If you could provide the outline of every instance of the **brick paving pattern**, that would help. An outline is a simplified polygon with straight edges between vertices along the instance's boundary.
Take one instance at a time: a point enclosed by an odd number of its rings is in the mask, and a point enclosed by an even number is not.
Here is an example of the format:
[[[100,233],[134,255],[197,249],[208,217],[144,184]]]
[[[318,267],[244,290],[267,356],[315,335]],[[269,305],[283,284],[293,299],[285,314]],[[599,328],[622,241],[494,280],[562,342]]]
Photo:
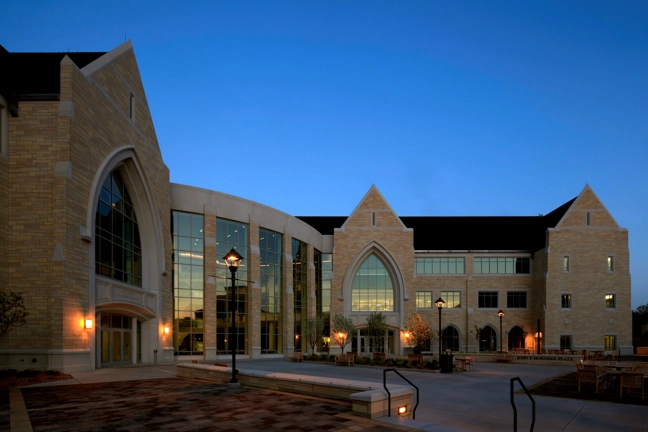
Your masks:
[[[21,388],[34,432],[47,431],[136,431],[153,430],[176,431],[251,431],[255,430],[276,431],[385,431],[410,429],[352,416],[350,403],[272,391],[247,388],[230,389],[224,384],[174,378],[156,379],[93,384],[30,388]]]

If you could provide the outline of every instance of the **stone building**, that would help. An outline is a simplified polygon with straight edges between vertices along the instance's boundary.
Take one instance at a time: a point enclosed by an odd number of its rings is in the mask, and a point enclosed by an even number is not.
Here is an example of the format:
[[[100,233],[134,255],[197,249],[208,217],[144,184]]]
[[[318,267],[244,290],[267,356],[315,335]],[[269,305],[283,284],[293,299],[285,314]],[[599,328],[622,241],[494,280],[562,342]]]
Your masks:
[[[282,356],[309,349],[303,336],[307,317],[344,315],[352,319],[358,330],[351,349],[361,354],[370,352],[362,330],[371,311],[385,314],[390,330],[382,349],[400,355],[408,350],[401,330],[412,313],[417,313],[437,332],[439,313],[433,302],[440,297],[446,302],[441,312],[442,345],[447,349],[471,351],[505,348],[590,349],[632,351],[628,237],[588,185],[576,197],[543,217],[407,217],[398,215],[373,185],[348,217],[295,217],[255,202],[213,191],[171,183],[159,148],[132,46],[128,42],[107,53],[10,53],[0,47],[0,107],[0,289],[22,292],[30,313],[27,323],[0,341],[0,367],[54,369],[78,371],[120,364],[161,362],[181,358],[213,359],[231,354],[229,330],[234,315],[238,354],[252,358]],[[236,275],[237,307],[232,315],[230,276],[222,258],[233,247],[245,258]],[[501,332],[498,311],[504,311]],[[320,349],[330,347],[327,337]]]

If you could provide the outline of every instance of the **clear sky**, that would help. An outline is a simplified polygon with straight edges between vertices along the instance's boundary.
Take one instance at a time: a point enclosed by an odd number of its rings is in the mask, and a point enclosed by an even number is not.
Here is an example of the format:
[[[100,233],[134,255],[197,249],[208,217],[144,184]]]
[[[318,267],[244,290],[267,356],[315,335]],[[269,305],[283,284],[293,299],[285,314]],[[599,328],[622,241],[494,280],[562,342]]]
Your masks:
[[[648,1],[569,2],[561,1],[260,1],[256,2],[30,1],[0,2],[0,44],[10,51],[109,51],[130,38],[134,46],[163,155],[174,182],[221,191],[257,201],[294,215],[348,215],[373,183],[377,186],[399,215],[544,215],[577,195],[589,183],[621,226],[629,229],[634,308],[648,302]]]

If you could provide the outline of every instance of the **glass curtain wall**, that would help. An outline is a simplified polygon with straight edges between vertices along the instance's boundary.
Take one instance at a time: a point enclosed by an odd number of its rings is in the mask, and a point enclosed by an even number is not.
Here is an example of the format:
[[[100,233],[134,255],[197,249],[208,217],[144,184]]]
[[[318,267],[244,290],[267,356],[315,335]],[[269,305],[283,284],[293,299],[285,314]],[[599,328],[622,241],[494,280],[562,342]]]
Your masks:
[[[116,170],[108,174],[101,188],[99,201],[97,202],[95,222],[95,272],[100,275],[141,287],[142,283],[142,255],[139,231],[136,217],[130,197],[120,173]]]
[[[173,338],[175,355],[202,355],[204,350],[203,333],[204,289],[204,219],[202,215],[173,211],[172,216],[173,244],[173,277],[174,299],[174,329]]]
[[[236,294],[237,303],[235,317],[235,332],[237,340],[237,354],[247,354],[248,328],[248,272],[246,263],[249,258],[248,249],[248,225],[239,222],[216,218],[216,282],[217,298],[216,302],[217,328],[216,342],[217,346],[217,354],[231,354],[231,349],[229,345],[230,333],[232,322],[232,312],[231,307],[232,294],[231,272],[222,258],[233,248],[245,258],[235,274]]]
[[[331,282],[333,274],[332,258],[332,254],[323,254],[315,249],[315,255],[314,259],[316,271],[315,270],[316,285],[317,316],[321,318],[324,324],[322,340],[318,345],[318,351],[323,351],[328,352],[330,344],[330,316],[331,294]]]
[[[281,305],[282,283],[282,253],[283,249],[282,234],[262,228],[259,228],[259,235],[261,289],[261,309],[260,313],[261,327],[261,354],[282,353],[282,309]]]
[[[307,260],[307,244],[293,238],[292,243],[293,286],[294,298],[294,348],[295,352],[307,352],[307,342],[304,333],[306,327],[308,299],[307,278],[308,261]]]

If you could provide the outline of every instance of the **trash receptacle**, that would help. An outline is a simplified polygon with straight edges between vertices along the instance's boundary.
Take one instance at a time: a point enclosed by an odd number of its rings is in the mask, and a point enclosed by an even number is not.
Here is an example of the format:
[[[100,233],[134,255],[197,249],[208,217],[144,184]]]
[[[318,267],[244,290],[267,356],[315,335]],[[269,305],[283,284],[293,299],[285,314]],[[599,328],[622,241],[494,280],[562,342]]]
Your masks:
[[[440,357],[440,372],[443,373],[452,373],[453,369],[453,355],[448,353],[442,353]]]

